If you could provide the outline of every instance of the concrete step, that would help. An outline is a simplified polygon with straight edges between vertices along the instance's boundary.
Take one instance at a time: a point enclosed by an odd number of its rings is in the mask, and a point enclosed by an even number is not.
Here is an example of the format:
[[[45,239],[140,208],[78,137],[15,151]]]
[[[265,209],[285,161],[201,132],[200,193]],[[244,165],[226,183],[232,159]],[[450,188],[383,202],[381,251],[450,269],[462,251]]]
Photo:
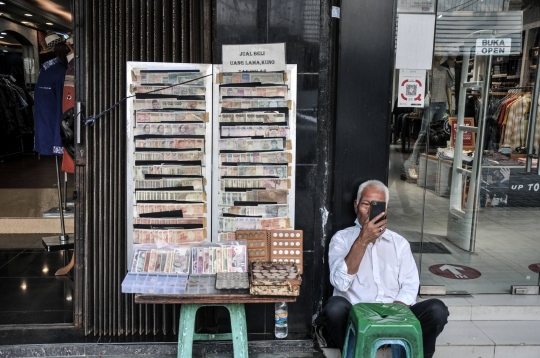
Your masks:
[[[450,315],[449,320],[456,321],[540,321],[540,295],[521,295],[499,294],[483,294],[470,297],[452,297],[448,296],[440,298],[449,307]]]
[[[17,217],[13,218],[0,218],[0,234],[14,234],[37,233],[46,234],[50,233],[52,234],[61,232],[61,223],[59,218],[44,218]],[[65,229],[67,233],[74,233],[74,218],[65,218],[64,222],[65,224]]]
[[[491,320],[489,321],[450,321],[438,338],[434,358],[508,358],[512,357],[527,358],[540,358],[540,321],[501,321]]]

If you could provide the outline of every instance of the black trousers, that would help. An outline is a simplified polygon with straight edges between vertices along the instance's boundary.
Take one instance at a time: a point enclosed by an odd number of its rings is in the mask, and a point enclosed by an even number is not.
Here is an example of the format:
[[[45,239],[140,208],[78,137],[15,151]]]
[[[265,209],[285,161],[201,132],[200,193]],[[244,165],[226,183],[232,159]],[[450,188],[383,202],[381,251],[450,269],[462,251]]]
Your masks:
[[[449,313],[448,309],[443,302],[437,299],[429,299],[415,304],[409,308],[419,321],[422,329],[424,358],[431,358],[435,351],[435,345],[436,339],[443,329],[446,324]],[[318,321],[324,325],[325,336],[332,341],[327,344],[336,348],[342,349],[344,344],[346,333],[349,312],[352,306],[348,300],[340,296],[332,296],[322,310]]]

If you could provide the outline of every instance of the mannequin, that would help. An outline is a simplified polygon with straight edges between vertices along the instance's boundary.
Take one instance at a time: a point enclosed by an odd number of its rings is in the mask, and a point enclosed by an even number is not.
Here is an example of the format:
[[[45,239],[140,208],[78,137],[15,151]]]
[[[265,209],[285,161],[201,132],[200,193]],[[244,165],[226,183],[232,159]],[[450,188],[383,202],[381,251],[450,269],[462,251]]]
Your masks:
[[[452,117],[457,111],[460,88],[460,83],[462,68],[461,64],[457,63],[456,59],[458,55],[452,53],[447,56],[447,60],[440,66],[446,67],[449,69],[451,74],[453,78],[453,85],[451,89],[453,95],[452,98],[452,111],[449,112]]]
[[[67,57],[68,49],[64,43],[56,41],[60,38],[58,35],[51,35],[46,38],[47,44],[57,57],[44,63],[41,68],[35,88],[35,133],[34,150],[42,155],[63,155],[63,147],[60,135],[60,119],[62,115],[62,96],[67,65]]]
[[[431,74],[428,75],[428,80],[430,84],[430,103],[429,108],[425,108],[423,114],[420,132],[414,146],[412,155],[404,164],[408,177],[412,179],[417,179],[416,166],[419,160],[419,153],[421,149],[426,143],[428,124],[434,122],[442,120],[447,109],[452,110],[452,97],[451,88],[454,83],[451,73],[449,69],[441,66],[442,55],[439,55],[440,51],[436,50],[433,59]]]
[[[35,88],[34,97],[35,127],[34,150],[41,155],[51,155],[55,156],[57,176],[57,184],[60,218],[62,234],[52,238],[60,243],[67,242],[69,236],[65,234],[64,215],[60,186],[60,177],[58,161],[58,156],[63,155],[63,146],[60,131],[60,125],[62,114],[62,101],[65,76],[67,68],[67,60],[66,56],[69,50],[61,37],[55,34],[51,34],[45,38],[48,48],[57,56],[42,65]],[[43,238],[44,242],[50,238]]]

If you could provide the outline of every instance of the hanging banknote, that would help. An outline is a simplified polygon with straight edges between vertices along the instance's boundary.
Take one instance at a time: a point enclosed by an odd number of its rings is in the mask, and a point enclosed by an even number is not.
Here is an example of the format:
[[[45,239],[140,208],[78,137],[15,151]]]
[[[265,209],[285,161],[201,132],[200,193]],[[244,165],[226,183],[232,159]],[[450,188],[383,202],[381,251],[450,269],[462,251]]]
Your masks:
[[[290,223],[288,218],[284,217],[268,218],[257,218],[235,217],[220,217],[218,220],[218,230],[221,232],[233,232],[237,230],[264,230],[285,229],[290,227]]]
[[[274,99],[222,99],[222,107],[225,108],[247,109],[250,108],[270,108],[287,107],[288,105],[288,100]],[[178,108],[183,108],[182,106]]]
[[[150,109],[192,109],[204,110],[206,107],[206,101],[190,100],[182,100],[168,99],[155,98],[151,99],[137,99],[133,100],[133,110]]]
[[[252,137],[256,136],[265,137],[280,137],[289,138],[289,126],[221,126],[221,137]]]
[[[219,122],[237,122],[260,123],[286,123],[286,115],[283,113],[259,112],[251,112],[247,113],[223,113],[219,115]]]
[[[164,152],[158,152],[154,151],[142,152],[139,151],[134,154],[135,161],[186,161],[201,161],[204,166],[205,156],[202,151],[186,151]]]
[[[219,167],[219,174],[221,177],[234,176],[232,177],[245,176],[262,176],[269,177],[288,178],[288,165],[270,165],[268,166],[225,166]]]
[[[256,206],[219,206],[218,211],[222,214],[226,214],[246,216],[259,216],[264,218],[287,217],[289,214],[289,210],[288,205],[260,205]]]
[[[137,217],[139,218],[134,218],[134,225],[193,225],[202,225],[206,222],[204,218],[147,218],[143,218]]]
[[[159,244],[163,246],[170,244],[175,244],[191,242],[198,242],[203,241],[206,237],[206,229],[170,229],[166,230],[154,229],[134,229],[133,242],[137,244]]]
[[[284,73],[260,73],[232,73],[231,78],[231,83],[247,83],[278,84],[284,84]]]
[[[195,190],[203,190],[203,178],[164,178],[166,179],[146,180],[135,180],[135,189],[149,189],[172,188],[191,187]]]
[[[139,139],[135,140],[135,147],[138,148],[166,149],[199,149],[204,152],[205,139],[189,138],[165,138],[163,139]]]
[[[184,85],[199,86],[204,86],[204,78],[198,78],[204,76],[199,72],[152,72],[140,71],[138,74],[135,70],[136,77],[136,81],[142,84],[176,84],[192,80],[195,80]]]
[[[221,153],[219,156],[220,160],[220,164],[225,163],[271,163],[275,164],[282,163],[290,163],[292,160],[292,155],[288,152],[279,151],[277,152],[258,152],[236,153]]]
[[[133,166],[133,175],[134,179],[144,179],[146,174],[153,175],[171,175],[194,176],[202,176],[202,166],[187,166],[165,165],[155,165],[153,166]]]
[[[177,211],[181,210],[183,214],[183,217],[202,217],[206,212],[206,204],[144,204],[136,204],[136,212],[139,214],[157,213],[171,211]]]
[[[254,178],[246,179],[226,178],[222,178],[219,180],[220,186],[220,190],[224,190],[228,188],[239,188],[244,189],[248,188],[261,189],[290,189],[290,179],[276,179],[266,178],[262,179]]]
[[[231,206],[235,205],[235,202],[262,202],[282,204],[288,204],[288,190],[253,190],[252,191],[242,192],[218,192],[218,205],[227,205]]]
[[[261,202],[267,202],[281,204],[288,204],[288,190],[253,190],[245,192],[246,196],[246,201]]]
[[[223,151],[224,150],[239,151],[260,151],[281,150],[285,150],[285,141],[282,139],[242,139],[219,139],[219,149]]]
[[[137,190],[135,196],[137,201],[174,201],[197,202],[201,202],[206,200],[206,196],[204,192],[198,191],[151,191]]]
[[[220,87],[220,94],[223,98],[225,96],[236,97],[278,97],[282,98],[287,99],[287,86],[274,86],[270,87]]]
[[[225,96],[246,97],[257,96],[257,94],[256,87],[221,87],[220,90],[220,94],[221,96]]]
[[[136,113],[136,123],[157,122],[204,122],[206,117],[206,112],[197,112],[175,111],[157,111],[137,110]]]
[[[205,87],[185,86],[180,85],[172,87],[170,86],[163,86],[135,85],[131,85],[130,92],[134,94],[137,93],[147,93],[151,92],[157,94],[164,94],[182,96],[186,96],[205,95]]]
[[[221,242],[234,241],[236,240],[235,233],[233,232],[221,232],[223,233],[218,233],[218,241]]]
[[[148,124],[140,123],[142,124],[137,124],[134,130],[134,135],[152,135],[175,136],[204,135],[205,135],[206,131],[206,126],[204,123],[182,124],[170,124],[166,123],[162,124]]]

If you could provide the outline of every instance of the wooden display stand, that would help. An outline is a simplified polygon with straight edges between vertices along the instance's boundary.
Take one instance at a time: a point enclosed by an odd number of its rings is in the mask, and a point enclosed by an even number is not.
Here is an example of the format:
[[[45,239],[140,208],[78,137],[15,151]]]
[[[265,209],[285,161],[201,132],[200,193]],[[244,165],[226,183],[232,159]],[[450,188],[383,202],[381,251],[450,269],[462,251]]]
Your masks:
[[[178,352],[177,356],[180,358],[192,356],[192,346],[194,340],[233,340],[234,357],[248,358],[248,348],[246,318],[244,303],[262,303],[295,302],[297,297],[285,296],[256,296],[248,294],[233,294],[191,295],[187,294],[183,295],[165,295],[135,294],[135,303],[142,304],[181,304],[181,310],[179,322],[178,341]],[[231,320],[231,327],[232,333],[220,334],[198,334],[194,333],[196,311],[203,306],[221,306],[227,308],[230,314]]]

